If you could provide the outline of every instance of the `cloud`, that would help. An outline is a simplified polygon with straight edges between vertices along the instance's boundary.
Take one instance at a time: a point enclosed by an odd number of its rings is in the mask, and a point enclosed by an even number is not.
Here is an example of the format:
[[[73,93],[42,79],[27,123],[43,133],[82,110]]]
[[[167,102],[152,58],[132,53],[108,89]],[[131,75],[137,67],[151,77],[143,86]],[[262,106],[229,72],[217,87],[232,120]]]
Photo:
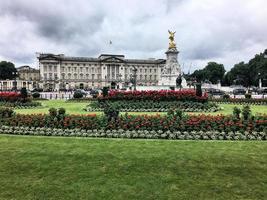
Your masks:
[[[156,1],[150,0],[146,1],[138,0],[129,1],[119,0],[101,1],[89,0],[49,0],[45,1],[37,0],[15,0],[0,2],[0,25],[4,31],[0,31],[0,58],[12,61],[18,65],[23,64],[34,64],[35,58],[35,52],[42,52],[63,53],[74,56],[97,56],[102,53],[119,53],[131,58],[165,58],[165,54],[168,44],[168,29],[176,30],[176,42],[180,52],[179,62],[183,64],[186,72],[192,64],[192,69],[204,67],[206,63],[212,60],[222,63],[229,69],[232,65],[241,61],[247,61],[257,53],[261,52],[267,47],[267,39],[266,35],[267,29],[267,10],[264,0],[220,0],[216,1],[208,0],[162,0]],[[113,44],[109,45],[111,39]]]

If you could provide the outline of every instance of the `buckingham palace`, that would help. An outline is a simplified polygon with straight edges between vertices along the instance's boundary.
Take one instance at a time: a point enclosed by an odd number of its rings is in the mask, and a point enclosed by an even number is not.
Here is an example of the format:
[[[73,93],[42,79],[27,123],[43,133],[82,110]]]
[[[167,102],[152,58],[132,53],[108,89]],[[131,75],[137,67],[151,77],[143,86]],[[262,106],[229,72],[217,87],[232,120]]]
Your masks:
[[[152,58],[148,59],[126,59],[124,55],[101,54],[98,58],[90,57],[71,57],[61,54],[39,53],[37,56],[40,72],[40,85],[46,90],[79,89],[101,88],[102,87],[107,86],[115,88],[122,88],[130,86],[133,75],[135,78],[137,86],[138,85],[150,86],[157,85],[160,77],[161,72],[166,62],[166,59],[156,59]]]

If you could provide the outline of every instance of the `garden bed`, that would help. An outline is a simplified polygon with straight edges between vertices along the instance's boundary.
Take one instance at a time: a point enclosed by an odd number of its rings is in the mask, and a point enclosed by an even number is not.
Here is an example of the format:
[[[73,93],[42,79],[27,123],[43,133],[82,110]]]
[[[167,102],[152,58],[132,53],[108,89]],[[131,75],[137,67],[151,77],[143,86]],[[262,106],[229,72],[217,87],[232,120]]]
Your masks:
[[[180,109],[185,112],[215,112],[219,110],[220,110],[220,108],[216,103],[212,103],[206,102],[205,103],[190,101],[161,101],[145,100],[141,101],[131,100],[121,100],[115,101],[105,100],[92,102],[87,107],[85,110],[90,112],[95,111],[102,111],[104,110],[106,106],[114,106],[123,112],[166,112],[172,108]]]
[[[89,115],[67,115],[54,113],[50,115],[38,114],[27,115],[19,114],[11,114],[10,112],[7,114],[3,114],[0,120],[0,125],[12,126],[43,127],[69,129],[101,130],[99,129],[108,130],[117,130],[121,129],[125,131],[137,131],[141,130],[152,131],[174,132],[179,131],[183,132],[185,131],[189,132],[194,131],[214,131],[230,133],[231,132],[267,132],[267,115],[261,115],[251,116],[246,120],[242,118],[237,118],[231,115],[227,116],[219,115],[215,116],[207,115],[186,115],[174,113],[165,115],[121,115],[116,118],[109,118],[104,115],[97,115],[93,114]]]
[[[45,136],[54,136],[77,137],[88,137],[111,138],[126,138],[131,139],[135,138],[150,139],[159,139],[182,140],[267,140],[267,133],[262,131],[262,132],[253,131],[252,133],[247,131],[243,132],[235,131],[237,132],[229,131],[231,132],[209,131],[167,131],[163,132],[162,130],[128,130],[126,131],[122,129],[115,130],[93,129],[95,130],[77,129],[62,129],[58,128],[36,127],[31,127],[19,126],[15,127],[9,126],[0,126],[0,134],[28,135]]]
[[[267,99],[254,99],[250,98],[252,99],[248,99],[244,98],[246,99],[234,98],[230,98],[226,99],[220,98],[218,99],[209,99],[209,101],[217,103],[226,104],[231,104],[242,105],[246,104],[253,105],[266,105],[267,103]]]
[[[39,102],[35,101],[30,101],[32,102],[0,102],[0,106],[5,107],[10,107],[18,109],[24,109],[37,107],[41,107],[43,105]]]

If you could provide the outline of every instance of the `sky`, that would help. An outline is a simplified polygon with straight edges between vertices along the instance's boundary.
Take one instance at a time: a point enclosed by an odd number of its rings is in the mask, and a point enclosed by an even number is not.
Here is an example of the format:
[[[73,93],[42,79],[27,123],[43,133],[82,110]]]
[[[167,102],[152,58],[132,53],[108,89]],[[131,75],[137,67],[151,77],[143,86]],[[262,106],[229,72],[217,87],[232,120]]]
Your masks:
[[[0,60],[7,60],[15,63],[16,67],[23,65],[37,66],[36,52],[62,54],[69,56],[78,56],[97,57],[101,54],[107,53],[114,54],[123,54],[127,58],[166,58],[165,53],[168,47],[168,30],[176,31],[175,39],[179,52],[179,62],[184,73],[205,67],[208,62],[213,61],[223,64],[228,71],[233,65],[242,61],[246,62],[256,54],[264,51],[267,47],[267,4],[265,0],[137,0],[28,0],[0,0]]]

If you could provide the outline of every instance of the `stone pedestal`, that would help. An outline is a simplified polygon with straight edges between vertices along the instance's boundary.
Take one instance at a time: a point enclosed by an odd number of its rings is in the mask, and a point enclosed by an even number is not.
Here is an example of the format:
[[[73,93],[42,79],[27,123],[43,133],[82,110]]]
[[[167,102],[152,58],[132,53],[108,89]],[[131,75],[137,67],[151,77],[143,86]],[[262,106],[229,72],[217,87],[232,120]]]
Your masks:
[[[181,69],[179,64],[178,61],[178,56],[179,50],[178,52],[176,48],[171,48],[173,49],[168,49],[167,53],[166,51],[167,60],[166,58],[166,63],[161,74],[159,82],[159,86],[166,86],[175,87],[176,85],[176,80],[181,73]]]

